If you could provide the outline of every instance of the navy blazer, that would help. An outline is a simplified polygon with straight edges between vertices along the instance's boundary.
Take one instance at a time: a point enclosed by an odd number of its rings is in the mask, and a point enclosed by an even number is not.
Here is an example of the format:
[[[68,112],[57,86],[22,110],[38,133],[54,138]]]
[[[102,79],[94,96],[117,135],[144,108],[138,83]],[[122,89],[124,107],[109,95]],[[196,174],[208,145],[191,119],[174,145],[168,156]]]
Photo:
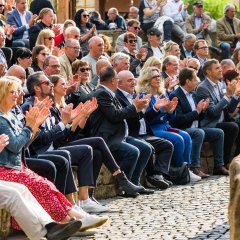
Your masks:
[[[61,127],[58,124],[61,120],[60,116],[58,116],[58,113],[52,109],[51,110],[51,114],[48,118],[51,124],[50,123],[51,126],[48,125],[46,120],[42,125],[41,124],[40,131],[37,136],[32,143],[29,148],[30,150],[31,156],[34,155],[45,153],[49,148],[52,144],[56,147],[56,143],[58,148],[60,142],[60,140],[65,139],[72,133],[71,130],[66,129],[66,128],[62,131]],[[29,97],[22,106],[23,111],[25,112],[29,109],[30,105],[33,106],[34,104],[34,97]]]
[[[89,121],[90,126],[91,136],[95,136],[102,137],[105,141],[110,149],[112,151],[116,150],[121,143],[125,138],[126,132],[126,128],[124,120],[125,119],[138,117],[138,114],[134,105],[132,105],[122,108],[120,102],[109,93],[104,87],[100,86],[92,96],[97,98],[98,103],[98,107],[91,115]]]
[[[137,138],[138,137],[139,137],[140,124],[139,120],[143,118],[145,119],[147,134],[152,135],[154,135],[148,123],[145,118],[145,113],[144,115],[141,111],[135,118],[127,119],[127,122],[129,131],[129,135]],[[124,95],[119,89],[117,89],[116,94],[117,99],[118,99],[121,104],[123,108],[131,105],[127,98]]]
[[[8,24],[15,27],[16,29],[13,33],[13,41],[15,40],[22,39],[23,37],[24,32],[27,30],[26,25],[22,25],[22,24],[21,20],[20,15],[17,9],[15,9],[7,13],[6,20],[7,24]],[[27,11],[26,12],[26,22],[28,23],[31,17],[31,12]]]
[[[199,115],[196,110],[194,111],[192,111],[190,104],[185,94],[181,88],[180,86],[179,88],[178,88],[170,94],[169,98],[172,99],[175,97],[179,98],[178,99],[178,104],[176,108],[176,115],[175,119],[171,122],[173,127],[179,128],[182,129],[190,128],[192,124],[195,120],[199,121]],[[197,97],[195,93],[193,93],[192,96],[195,103],[196,106],[198,102],[198,101]]]
[[[182,60],[186,58],[186,57],[184,49],[183,44],[180,44],[179,46],[181,55],[180,56],[181,61]],[[191,57],[195,56],[194,55],[194,53],[192,50],[191,52]]]
[[[222,87],[219,87],[220,93],[220,101],[218,100],[216,95],[215,94],[213,86],[211,84],[208,79],[206,79],[202,82],[201,82],[197,88],[196,93],[200,100],[201,99],[207,99],[207,97],[210,101],[209,106],[206,110],[205,113],[204,118],[201,122],[201,126],[204,127],[215,127],[218,122],[222,112],[223,110],[225,115],[225,119],[223,120],[228,121],[230,118],[229,113],[233,113],[237,106],[239,101],[233,97],[231,99],[229,103],[225,98],[223,98],[224,95]],[[220,84],[219,82],[219,86],[221,86]]]

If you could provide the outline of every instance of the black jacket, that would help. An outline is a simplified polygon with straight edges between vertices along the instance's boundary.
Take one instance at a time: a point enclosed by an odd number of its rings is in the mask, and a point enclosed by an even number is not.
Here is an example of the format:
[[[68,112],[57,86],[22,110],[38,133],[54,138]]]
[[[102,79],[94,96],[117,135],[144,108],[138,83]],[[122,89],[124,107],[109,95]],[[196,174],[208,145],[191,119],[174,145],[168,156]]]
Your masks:
[[[119,144],[124,140],[126,132],[126,128],[125,124],[124,119],[134,118],[138,116],[138,114],[134,105],[129,106],[122,108],[118,100],[111,95],[104,87],[100,86],[94,94],[93,96],[97,98],[98,104],[98,109],[93,112],[89,120],[91,131],[91,136],[95,136],[102,137],[106,142],[111,151],[117,150]]]

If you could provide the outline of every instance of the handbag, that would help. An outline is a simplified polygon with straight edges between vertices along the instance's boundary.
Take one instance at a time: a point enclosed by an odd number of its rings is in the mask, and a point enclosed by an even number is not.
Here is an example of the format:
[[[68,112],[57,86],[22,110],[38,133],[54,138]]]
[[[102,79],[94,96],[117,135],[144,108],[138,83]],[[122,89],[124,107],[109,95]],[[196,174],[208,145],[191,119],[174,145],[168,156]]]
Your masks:
[[[190,176],[189,171],[188,164],[184,162],[180,167],[176,167],[170,166],[169,172],[168,179],[169,180],[173,182],[173,184],[178,185],[185,185],[189,183],[190,181]]]

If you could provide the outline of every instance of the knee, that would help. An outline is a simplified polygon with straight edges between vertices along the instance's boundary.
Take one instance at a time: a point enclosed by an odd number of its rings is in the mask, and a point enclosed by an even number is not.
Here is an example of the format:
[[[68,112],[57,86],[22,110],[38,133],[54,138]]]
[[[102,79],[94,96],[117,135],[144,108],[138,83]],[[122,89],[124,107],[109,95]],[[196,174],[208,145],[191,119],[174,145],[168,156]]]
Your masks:
[[[172,27],[173,26],[173,22],[169,20],[168,20],[164,22],[163,26],[166,27],[164,26]]]
[[[220,44],[220,48],[224,49],[225,50],[229,50],[230,52],[231,47],[229,43],[225,42],[224,42]]]

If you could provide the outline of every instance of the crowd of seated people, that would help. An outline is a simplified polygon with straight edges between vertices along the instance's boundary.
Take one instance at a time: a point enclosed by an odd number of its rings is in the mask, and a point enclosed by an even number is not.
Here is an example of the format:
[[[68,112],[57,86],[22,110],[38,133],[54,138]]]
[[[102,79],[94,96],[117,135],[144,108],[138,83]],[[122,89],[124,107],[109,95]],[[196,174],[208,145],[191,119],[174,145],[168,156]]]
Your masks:
[[[107,14],[108,18],[105,22],[97,11],[89,12],[85,9],[78,10],[73,19],[68,19],[63,23],[54,24],[55,17],[53,8],[44,6],[35,13],[29,12],[26,0],[15,0],[14,6],[5,6],[0,11],[5,20],[0,29],[0,196],[4,198],[1,207],[8,208],[15,219],[12,223],[12,227],[18,230],[22,229],[30,239],[38,239],[46,235],[49,239],[61,239],[78,230],[82,231],[101,226],[108,220],[107,216],[88,215],[91,213],[101,213],[109,210],[93,197],[101,167],[104,164],[114,179],[118,196],[127,197],[154,194],[154,189],[165,190],[173,185],[175,177],[171,174],[186,165],[191,184],[211,176],[202,170],[200,156],[204,142],[210,142],[213,150],[214,165],[213,174],[228,176],[228,169],[233,157],[240,153],[240,89],[239,20],[235,16],[235,7],[228,3],[224,8],[223,17],[217,21],[214,29],[211,18],[204,11],[204,4],[200,1],[193,2],[193,15],[188,15],[188,4],[180,1],[140,1],[139,9],[132,6],[124,20],[116,8],[110,8]],[[6,203],[10,193],[17,200],[20,194],[29,199],[19,203],[30,201],[28,205],[17,209],[17,205]],[[98,34],[98,30],[115,30],[119,35],[112,49],[107,35]],[[33,207],[40,209],[39,227],[35,229],[26,229],[26,224],[33,224]],[[211,50],[218,46],[223,55],[218,55],[219,61],[211,57]],[[19,219],[21,212],[25,207],[29,218]],[[77,182],[74,181],[72,166],[77,166]],[[217,36],[217,45],[213,47],[212,32]],[[146,39],[137,36],[140,32],[144,32]],[[32,10],[37,1],[31,3]],[[145,175],[144,182],[140,180]],[[58,223],[64,223],[60,228]],[[73,197],[77,191],[77,198]]]

